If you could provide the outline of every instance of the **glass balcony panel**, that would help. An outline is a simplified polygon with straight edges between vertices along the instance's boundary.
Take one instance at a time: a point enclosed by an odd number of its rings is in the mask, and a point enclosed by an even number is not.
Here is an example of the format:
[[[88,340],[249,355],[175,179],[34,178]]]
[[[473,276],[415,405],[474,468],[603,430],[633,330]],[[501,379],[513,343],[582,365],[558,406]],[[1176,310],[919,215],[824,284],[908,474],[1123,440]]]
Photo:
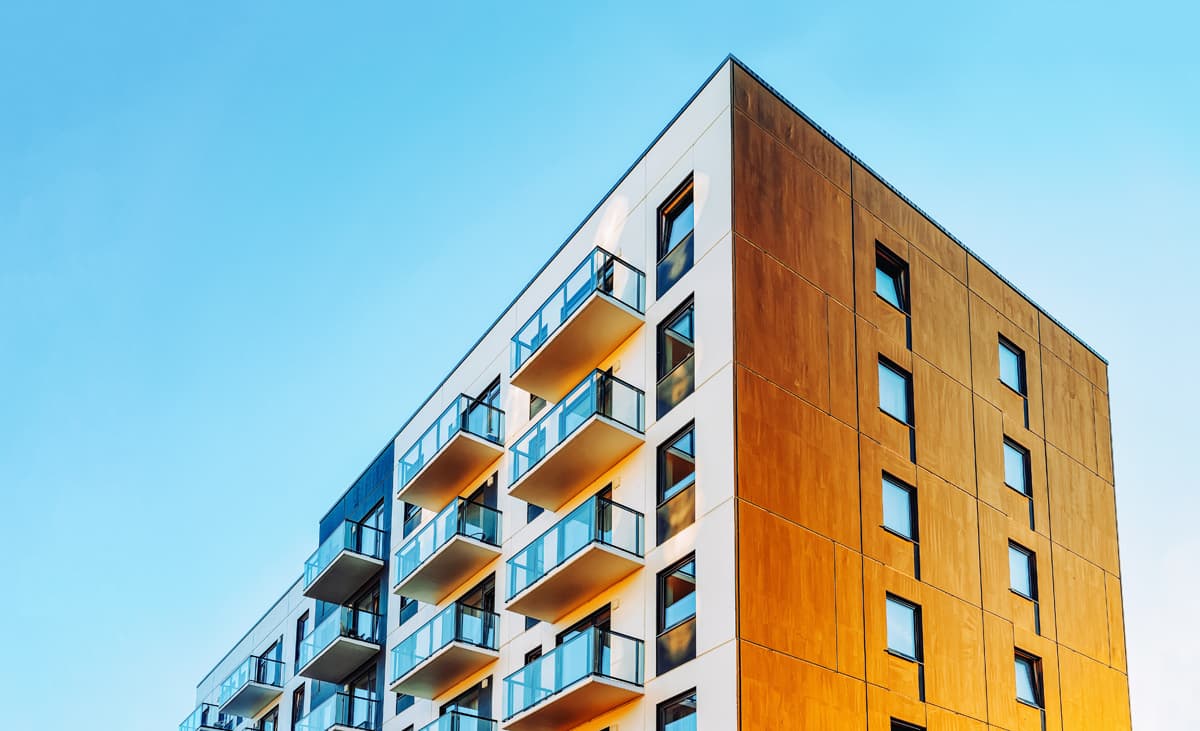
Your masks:
[[[512,445],[512,495],[550,510],[555,510],[588,482],[597,477],[643,442],[644,420],[644,393],[612,375],[595,370],[579,383]]]
[[[460,711],[451,711],[423,727],[419,731],[496,731],[497,725],[496,720],[484,718]]]
[[[296,671],[298,675],[328,682],[341,682],[346,674],[358,667],[377,652],[382,641],[384,620],[379,614],[347,607],[339,607],[318,624],[315,629],[301,641],[296,662]]]
[[[498,614],[456,602],[440,612],[392,649],[393,692],[401,692],[420,697],[432,698],[471,673],[496,659],[498,646]]]
[[[639,694],[643,678],[643,646],[640,640],[593,627],[567,641],[505,678],[506,727],[521,728],[524,722],[540,723],[541,719],[532,718],[536,708],[553,698],[557,709],[547,714],[545,721],[565,724],[588,718],[622,703]],[[621,685],[606,684],[605,688],[589,688],[587,683],[579,683],[590,677],[618,681]],[[506,723],[523,714],[520,722]]]
[[[216,705],[202,702],[179,726],[179,731],[232,731],[235,718],[221,713]]]
[[[435,420],[399,460],[399,482],[398,495],[401,500],[430,509],[440,509],[460,489],[462,481],[474,477],[503,452],[504,436],[504,413],[493,406],[465,395],[459,395]]]
[[[329,536],[306,562],[304,576],[306,596],[333,603],[339,603],[346,600],[383,566],[383,560],[387,546],[387,535],[385,531],[353,521],[346,521]]]
[[[249,656],[230,673],[218,688],[218,702],[220,712],[230,716],[252,717],[270,701],[281,693],[284,677],[284,667],[282,661],[272,658],[257,656]]]
[[[372,731],[378,730],[379,708],[379,700],[371,693],[363,691],[354,691],[353,693],[337,692],[296,722],[293,727],[294,731],[329,731],[333,729],[361,729]]]
[[[482,504],[458,498],[447,506],[401,548],[396,554],[397,577],[394,590],[396,594],[429,603],[437,603],[450,591],[499,555],[501,512]]]

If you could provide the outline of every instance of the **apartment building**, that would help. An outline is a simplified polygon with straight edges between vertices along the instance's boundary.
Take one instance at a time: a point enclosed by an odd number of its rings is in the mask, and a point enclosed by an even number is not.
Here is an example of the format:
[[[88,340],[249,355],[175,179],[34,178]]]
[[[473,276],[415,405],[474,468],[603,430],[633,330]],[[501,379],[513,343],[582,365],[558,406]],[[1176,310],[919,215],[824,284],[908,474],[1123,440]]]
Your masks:
[[[860,729],[864,731],[1090,731],[1130,728],[1105,361],[732,57],[725,60],[320,521],[317,548],[298,579],[202,681],[182,731],[257,729],[428,731]]]

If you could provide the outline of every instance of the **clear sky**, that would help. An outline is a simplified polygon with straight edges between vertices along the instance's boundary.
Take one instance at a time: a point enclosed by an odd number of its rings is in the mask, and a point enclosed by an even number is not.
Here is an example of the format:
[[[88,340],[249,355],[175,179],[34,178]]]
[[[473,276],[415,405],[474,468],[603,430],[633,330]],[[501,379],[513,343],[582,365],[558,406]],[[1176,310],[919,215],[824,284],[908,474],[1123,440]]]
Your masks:
[[[732,51],[1111,361],[1111,392],[1134,719],[1139,731],[1200,727],[1194,689],[1200,687],[1200,545],[1196,470],[1184,457],[1197,452],[1196,322],[1197,202],[1200,197],[1200,69],[1195,58],[1195,4],[864,3],[566,3],[536,8],[504,2],[429,14],[434,3],[172,2],[65,4],[49,0],[0,6],[0,489],[5,530],[0,539],[0,703],[6,728],[82,729],[115,724],[129,731],[171,730],[193,708],[193,686],[292,580],[315,545],[318,518],[724,56]]]

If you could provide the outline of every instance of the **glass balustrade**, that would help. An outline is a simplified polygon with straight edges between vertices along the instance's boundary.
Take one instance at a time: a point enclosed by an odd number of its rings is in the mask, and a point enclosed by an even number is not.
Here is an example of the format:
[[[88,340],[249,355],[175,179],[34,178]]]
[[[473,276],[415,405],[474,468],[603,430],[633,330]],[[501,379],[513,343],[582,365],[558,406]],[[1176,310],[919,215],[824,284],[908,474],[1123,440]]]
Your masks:
[[[504,442],[504,413],[495,407],[465,395],[460,395],[451,403],[400,459],[399,466],[400,489],[404,488],[442,449],[458,433],[465,432],[502,446]]]
[[[643,681],[643,642],[634,638],[593,627],[571,638],[504,679],[504,689],[508,719],[527,710],[589,676],[598,676],[641,686]]]
[[[218,692],[218,704],[223,704],[249,683],[255,683],[278,687],[283,686],[284,665],[282,661],[277,659],[258,656],[249,656],[220,684]]]
[[[387,535],[385,531],[353,521],[346,521],[325,540],[305,563],[304,575],[305,587],[308,588],[313,582],[332,562],[344,550],[383,560],[387,546]]]
[[[458,497],[435,516],[433,520],[415,535],[395,554],[397,575],[396,585],[401,583],[443,546],[456,536],[466,536],[499,548],[501,538],[500,531],[501,513],[493,508]]]
[[[497,640],[498,614],[456,602],[442,611],[392,649],[393,669],[393,682],[397,682],[419,665],[453,642],[459,642],[490,650],[498,649]]]
[[[337,692],[297,721],[292,728],[296,731],[327,731],[335,727],[343,727],[373,731],[379,728],[379,702],[374,693],[359,690],[352,692]]]
[[[422,727],[419,731],[497,731],[497,721],[481,717],[460,711],[451,711],[441,716],[432,722]]]
[[[349,638],[377,644],[382,644],[384,620],[379,614],[347,607],[339,607],[322,621],[301,641],[296,662],[297,671],[305,666],[324,650],[340,638]]]
[[[600,292],[624,304],[639,314],[644,313],[645,299],[645,278],[643,273],[605,250],[597,247],[576,267],[512,338],[511,357],[511,372],[515,373],[583,304],[592,293]]]
[[[200,729],[221,729],[225,731],[229,731],[233,728],[234,718],[221,713],[216,705],[202,702],[184,721],[179,724],[179,731],[200,731]]]

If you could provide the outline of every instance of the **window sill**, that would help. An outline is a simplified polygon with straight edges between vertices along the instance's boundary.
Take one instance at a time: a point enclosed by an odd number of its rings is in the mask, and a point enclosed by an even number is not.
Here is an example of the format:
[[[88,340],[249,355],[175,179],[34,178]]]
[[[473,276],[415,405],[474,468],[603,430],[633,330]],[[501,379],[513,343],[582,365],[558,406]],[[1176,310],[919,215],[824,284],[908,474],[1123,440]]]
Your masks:
[[[1027,498],[1032,499],[1032,495],[1006,482],[1005,481],[1005,486],[1014,492]]]
[[[1010,593],[1023,599],[1036,603],[1037,599],[1031,596],[1025,594],[1017,590],[1010,587]]]
[[[916,539],[912,538],[892,529],[885,525],[881,524],[879,527],[887,533],[915,545],[917,543]]]
[[[898,417],[880,407],[878,410],[882,414],[886,415],[890,419],[910,428],[914,428],[914,424],[913,424]]]
[[[907,317],[911,316],[910,312],[896,305],[875,291],[874,293],[879,300],[883,302],[889,307]]]
[[[892,656],[911,663],[918,664],[922,664],[922,661],[916,658],[895,650],[889,648],[886,649],[886,653]]]
[[[1008,383],[1000,378],[996,378],[1005,388],[1024,399],[1028,399],[1028,394],[1017,389],[1013,387]]]
[[[1044,712],[1044,707],[1021,698],[1016,698],[1017,702],[1025,706],[1039,710]]]

